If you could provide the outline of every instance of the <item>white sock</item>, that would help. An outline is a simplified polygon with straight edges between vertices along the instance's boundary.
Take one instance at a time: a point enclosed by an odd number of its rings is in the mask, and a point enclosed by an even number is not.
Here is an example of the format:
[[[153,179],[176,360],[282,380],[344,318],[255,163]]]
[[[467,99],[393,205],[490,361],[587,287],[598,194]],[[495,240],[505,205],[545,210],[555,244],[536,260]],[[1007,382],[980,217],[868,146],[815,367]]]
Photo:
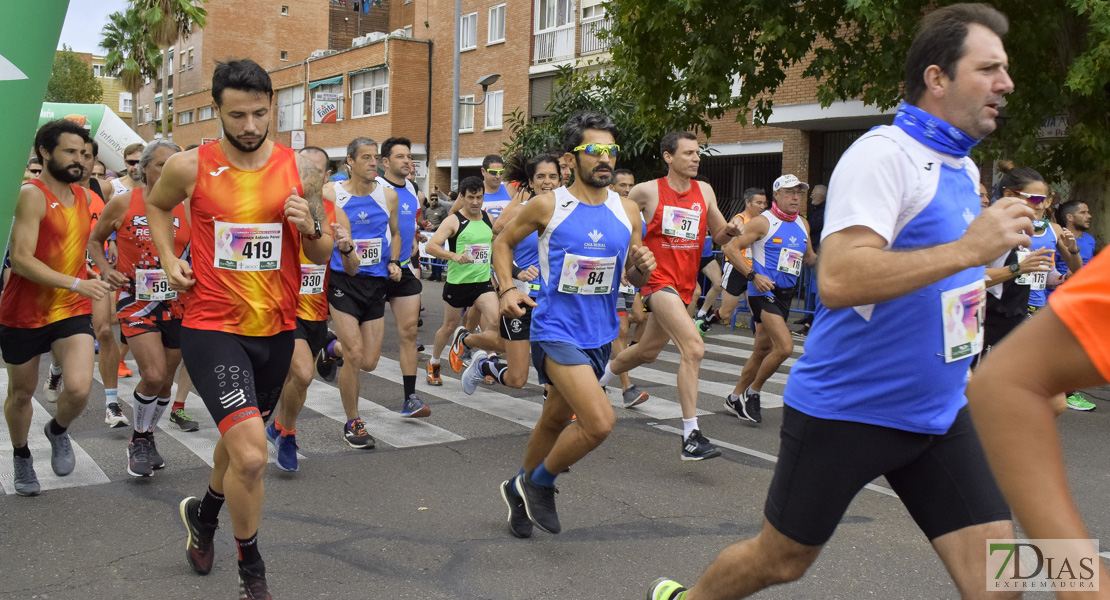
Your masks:
[[[145,433],[147,430],[144,424],[151,418],[156,407],[156,396],[147,397],[135,391],[134,395],[133,412],[133,425],[136,432]]]
[[[428,358],[428,363],[432,365],[439,365],[441,361],[440,358]]]
[[[690,419],[682,418],[683,426],[683,439],[688,438],[693,431],[698,429],[698,419],[695,417]]]
[[[157,398],[154,410],[151,412],[150,419],[151,419],[150,423],[145,424],[144,431],[148,432],[152,432],[157,425],[161,417],[169,405],[170,403],[170,397],[164,398]]]
[[[602,387],[606,387],[618,376],[612,372],[611,367],[611,363],[608,363],[605,368],[603,375],[599,378],[599,382]]]
[[[739,402],[743,400],[743,396],[741,395],[734,394],[730,393],[728,396],[728,400],[731,402]]]
[[[698,319],[704,319],[707,313],[705,310],[699,310],[696,317]]]
[[[54,376],[58,376],[62,374],[62,366],[57,366],[51,363],[50,368],[50,374]]]
[[[105,406],[118,402],[118,390],[115,388],[105,388]]]

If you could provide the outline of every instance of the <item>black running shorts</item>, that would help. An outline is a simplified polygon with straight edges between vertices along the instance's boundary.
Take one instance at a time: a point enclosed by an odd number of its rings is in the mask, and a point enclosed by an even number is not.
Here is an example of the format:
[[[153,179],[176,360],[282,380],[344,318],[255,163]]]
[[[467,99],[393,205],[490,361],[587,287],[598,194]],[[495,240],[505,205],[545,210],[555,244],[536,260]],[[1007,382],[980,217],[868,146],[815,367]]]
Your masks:
[[[328,301],[332,309],[355,317],[359,323],[380,319],[384,317],[385,298],[384,294],[386,278],[359,274],[353,277],[344,272],[332,270],[329,278]]]
[[[726,263],[723,270],[723,286],[726,292],[731,295],[737,297],[741,297],[746,293],[747,281],[743,274],[730,263]]]
[[[761,317],[764,312],[780,316],[784,321],[788,320],[791,305],[797,288],[773,288],[769,295],[761,296],[748,296],[749,307],[754,321],[758,324],[762,322]]]
[[[829,540],[855,495],[879,476],[884,476],[929,540],[974,525],[1011,519],[1010,511],[992,475],[966,406],[961,409],[946,435],[932,435],[855,422],[819,419],[787,406],[784,410],[778,461],[765,505],[765,516],[778,531],[800,544],[822,546]]]
[[[181,343],[182,357],[197,391],[223,435],[233,426],[250,418],[259,417],[266,420],[278,402],[292,357],[295,333],[290,329],[268,337],[253,337],[223,332],[182,327]]]
[[[384,296],[387,300],[393,298],[407,297],[421,294],[422,288],[422,282],[412,272],[408,267],[403,267],[401,279],[395,282],[387,278],[383,283],[382,288]]]
[[[495,291],[494,290],[490,281],[458,284],[445,283],[442,292],[442,298],[450,307],[462,309],[471,307],[482,294]]]
[[[19,328],[0,325],[0,352],[5,363],[16,365],[24,364],[33,358],[50,351],[53,343],[57,340],[79,334],[87,334],[93,337],[93,332],[91,315],[79,315],[62,319],[38,328]]]
[[[313,357],[317,356],[326,343],[328,330],[326,320],[322,321],[307,321],[298,317],[296,320],[296,327],[294,331],[294,339],[300,339],[305,341],[308,345],[310,352]]]
[[[525,313],[522,317],[509,319],[502,314],[500,318],[500,336],[507,341],[528,341],[530,338],[530,328],[532,319],[533,307],[525,305]]]

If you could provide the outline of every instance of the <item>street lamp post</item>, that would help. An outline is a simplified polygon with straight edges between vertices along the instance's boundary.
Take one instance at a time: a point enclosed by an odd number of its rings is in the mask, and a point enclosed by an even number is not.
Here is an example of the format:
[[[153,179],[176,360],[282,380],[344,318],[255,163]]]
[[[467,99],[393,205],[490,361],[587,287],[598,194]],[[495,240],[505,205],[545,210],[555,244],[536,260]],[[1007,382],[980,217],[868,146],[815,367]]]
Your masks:
[[[482,77],[476,83],[482,87],[482,99],[476,102],[462,101],[460,97],[460,67],[461,33],[461,10],[462,0],[455,0],[455,32],[454,55],[453,86],[452,90],[453,102],[450,190],[457,189],[458,181],[459,142],[460,105],[477,106],[485,102],[487,88],[499,79],[499,74],[490,74]]]

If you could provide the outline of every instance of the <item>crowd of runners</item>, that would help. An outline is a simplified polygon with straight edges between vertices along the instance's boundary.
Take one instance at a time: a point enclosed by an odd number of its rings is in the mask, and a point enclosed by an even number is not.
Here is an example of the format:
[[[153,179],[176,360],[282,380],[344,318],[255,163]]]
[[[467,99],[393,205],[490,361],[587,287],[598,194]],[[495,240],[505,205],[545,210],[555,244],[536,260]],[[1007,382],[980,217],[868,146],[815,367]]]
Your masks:
[[[498,485],[512,536],[561,532],[555,479],[605,441],[616,421],[610,393],[627,409],[651,400],[629,379],[673,342],[680,355],[675,384],[682,414],[681,461],[702,461],[722,455],[698,423],[699,371],[710,326],[731,321],[745,300],[754,326],[753,350],[721,410],[758,425],[763,386],[795,350],[788,321],[805,269],[815,269],[820,300],[808,336],[786,386],[780,449],[758,536],[726,548],[691,589],[664,578],[651,585],[649,600],[734,598],[801,577],[831,537],[852,498],[866,484],[884,475],[930,541],[965,598],[981,594],[985,539],[1014,537],[1010,504],[1036,538],[1087,538],[1065,485],[1048,503],[1030,496],[1020,479],[1033,467],[1064,477],[1051,418],[1064,410],[1096,408],[1076,391],[1109,379],[1110,257],[1096,257],[1087,204],[1074,200],[1050,211],[1048,183],[1033,169],[1008,165],[996,188],[987,191],[968,151],[993,130],[1000,103],[1012,87],[1002,43],[1009,24],[1001,13],[983,5],[952,5],[925,16],[907,59],[905,99],[892,125],[873,128],[843,155],[826,190],[784,173],[770,187],[745,189],[738,214],[723,215],[712,186],[697,179],[701,150],[696,134],[674,131],[659,141],[667,175],[639,184],[620,164],[620,133],[607,115],[583,111],[565,122],[560,146],[538,156],[486,156],[479,176],[461,180],[451,209],[438,208],[434,233],[422,233],[417,208],[428,205],[414,183],[410,140],[357,138],[347,145],[343,179],[328,181],[329,155],[315,146],[297,152],[268,139],[273,92],[267,72],[249,59],[221,63],[214,72],[211,95],[225,134],[217,141],[184,150],[166,139],[125,149],[127,172],[110,181],[96,176],[97,147],[83,127],[62,119],[40,127],[16,209],[0,311],[0,348],[10,376],[4,414],[14,448],[14,489],[21,496],[41,493],[28,441],[41,354],[52,355],[42,390],[57,409],[45,429],[53,472],[64,477],[76,468],[68,429],[85,408],[98,361],[108,427],[131,427],[126,456],[128,474],[147,478],[166,466],[153,437],[164,413],[184,432],[200,427],[185,411],[184,398],[194,389],[221,432],[207,489],[180,502],[189,565],[202,576],[213,569],[213,540],[225,502],[237,546],[240,598],[269,598],[259,539],[268,439],[280,470],[298,471],[297,421],[314,375],[336,382],[346,417],[341,439],[353,449],[376,446],[359,411],[361,372],[374,372],[382,352],[387,303],[395,319],[403,392],[394,405],[404,419],[431,416],[417,389],[422,292],[418,246],[425,237],[427,255],[446,263],[443,322],[435,334],[423,384],[443,386],[443,353],[467,395],[486,384],[523,388],[534,368],[544,389],[542,414],[522,452],[521,467]],[[1009,334],[1053,348],[1052,363],[1019,369]],[[129,352],[138,368],[131,415],[124,415],[116,391]],[[822,203],[820,224],[802,217],[810,192]],[[1035,443],[1008,427],[1023,427]]]

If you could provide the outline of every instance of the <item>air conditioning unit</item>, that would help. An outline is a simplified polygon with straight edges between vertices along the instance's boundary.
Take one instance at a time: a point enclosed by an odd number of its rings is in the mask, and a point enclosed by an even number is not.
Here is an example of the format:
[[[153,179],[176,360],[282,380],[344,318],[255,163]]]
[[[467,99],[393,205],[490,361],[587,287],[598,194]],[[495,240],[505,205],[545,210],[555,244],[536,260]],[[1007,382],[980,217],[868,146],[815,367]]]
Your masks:
[[[316,50],[311,53],[311,58],[320,58],[332,55],[338,52],[336,50],[326,49],[322,49],[320,50]]]
[[[360,36],[352,38],[352,48],[362,47],[368,43],[367,36]]]
[[[403,28],[401,28],[390,32],[389,36],[404,37],[409,37],[407,31]]]
[[[371,43],[387,38],[388,34],[381,32],[373,32],[366,35],[367,43]]]

